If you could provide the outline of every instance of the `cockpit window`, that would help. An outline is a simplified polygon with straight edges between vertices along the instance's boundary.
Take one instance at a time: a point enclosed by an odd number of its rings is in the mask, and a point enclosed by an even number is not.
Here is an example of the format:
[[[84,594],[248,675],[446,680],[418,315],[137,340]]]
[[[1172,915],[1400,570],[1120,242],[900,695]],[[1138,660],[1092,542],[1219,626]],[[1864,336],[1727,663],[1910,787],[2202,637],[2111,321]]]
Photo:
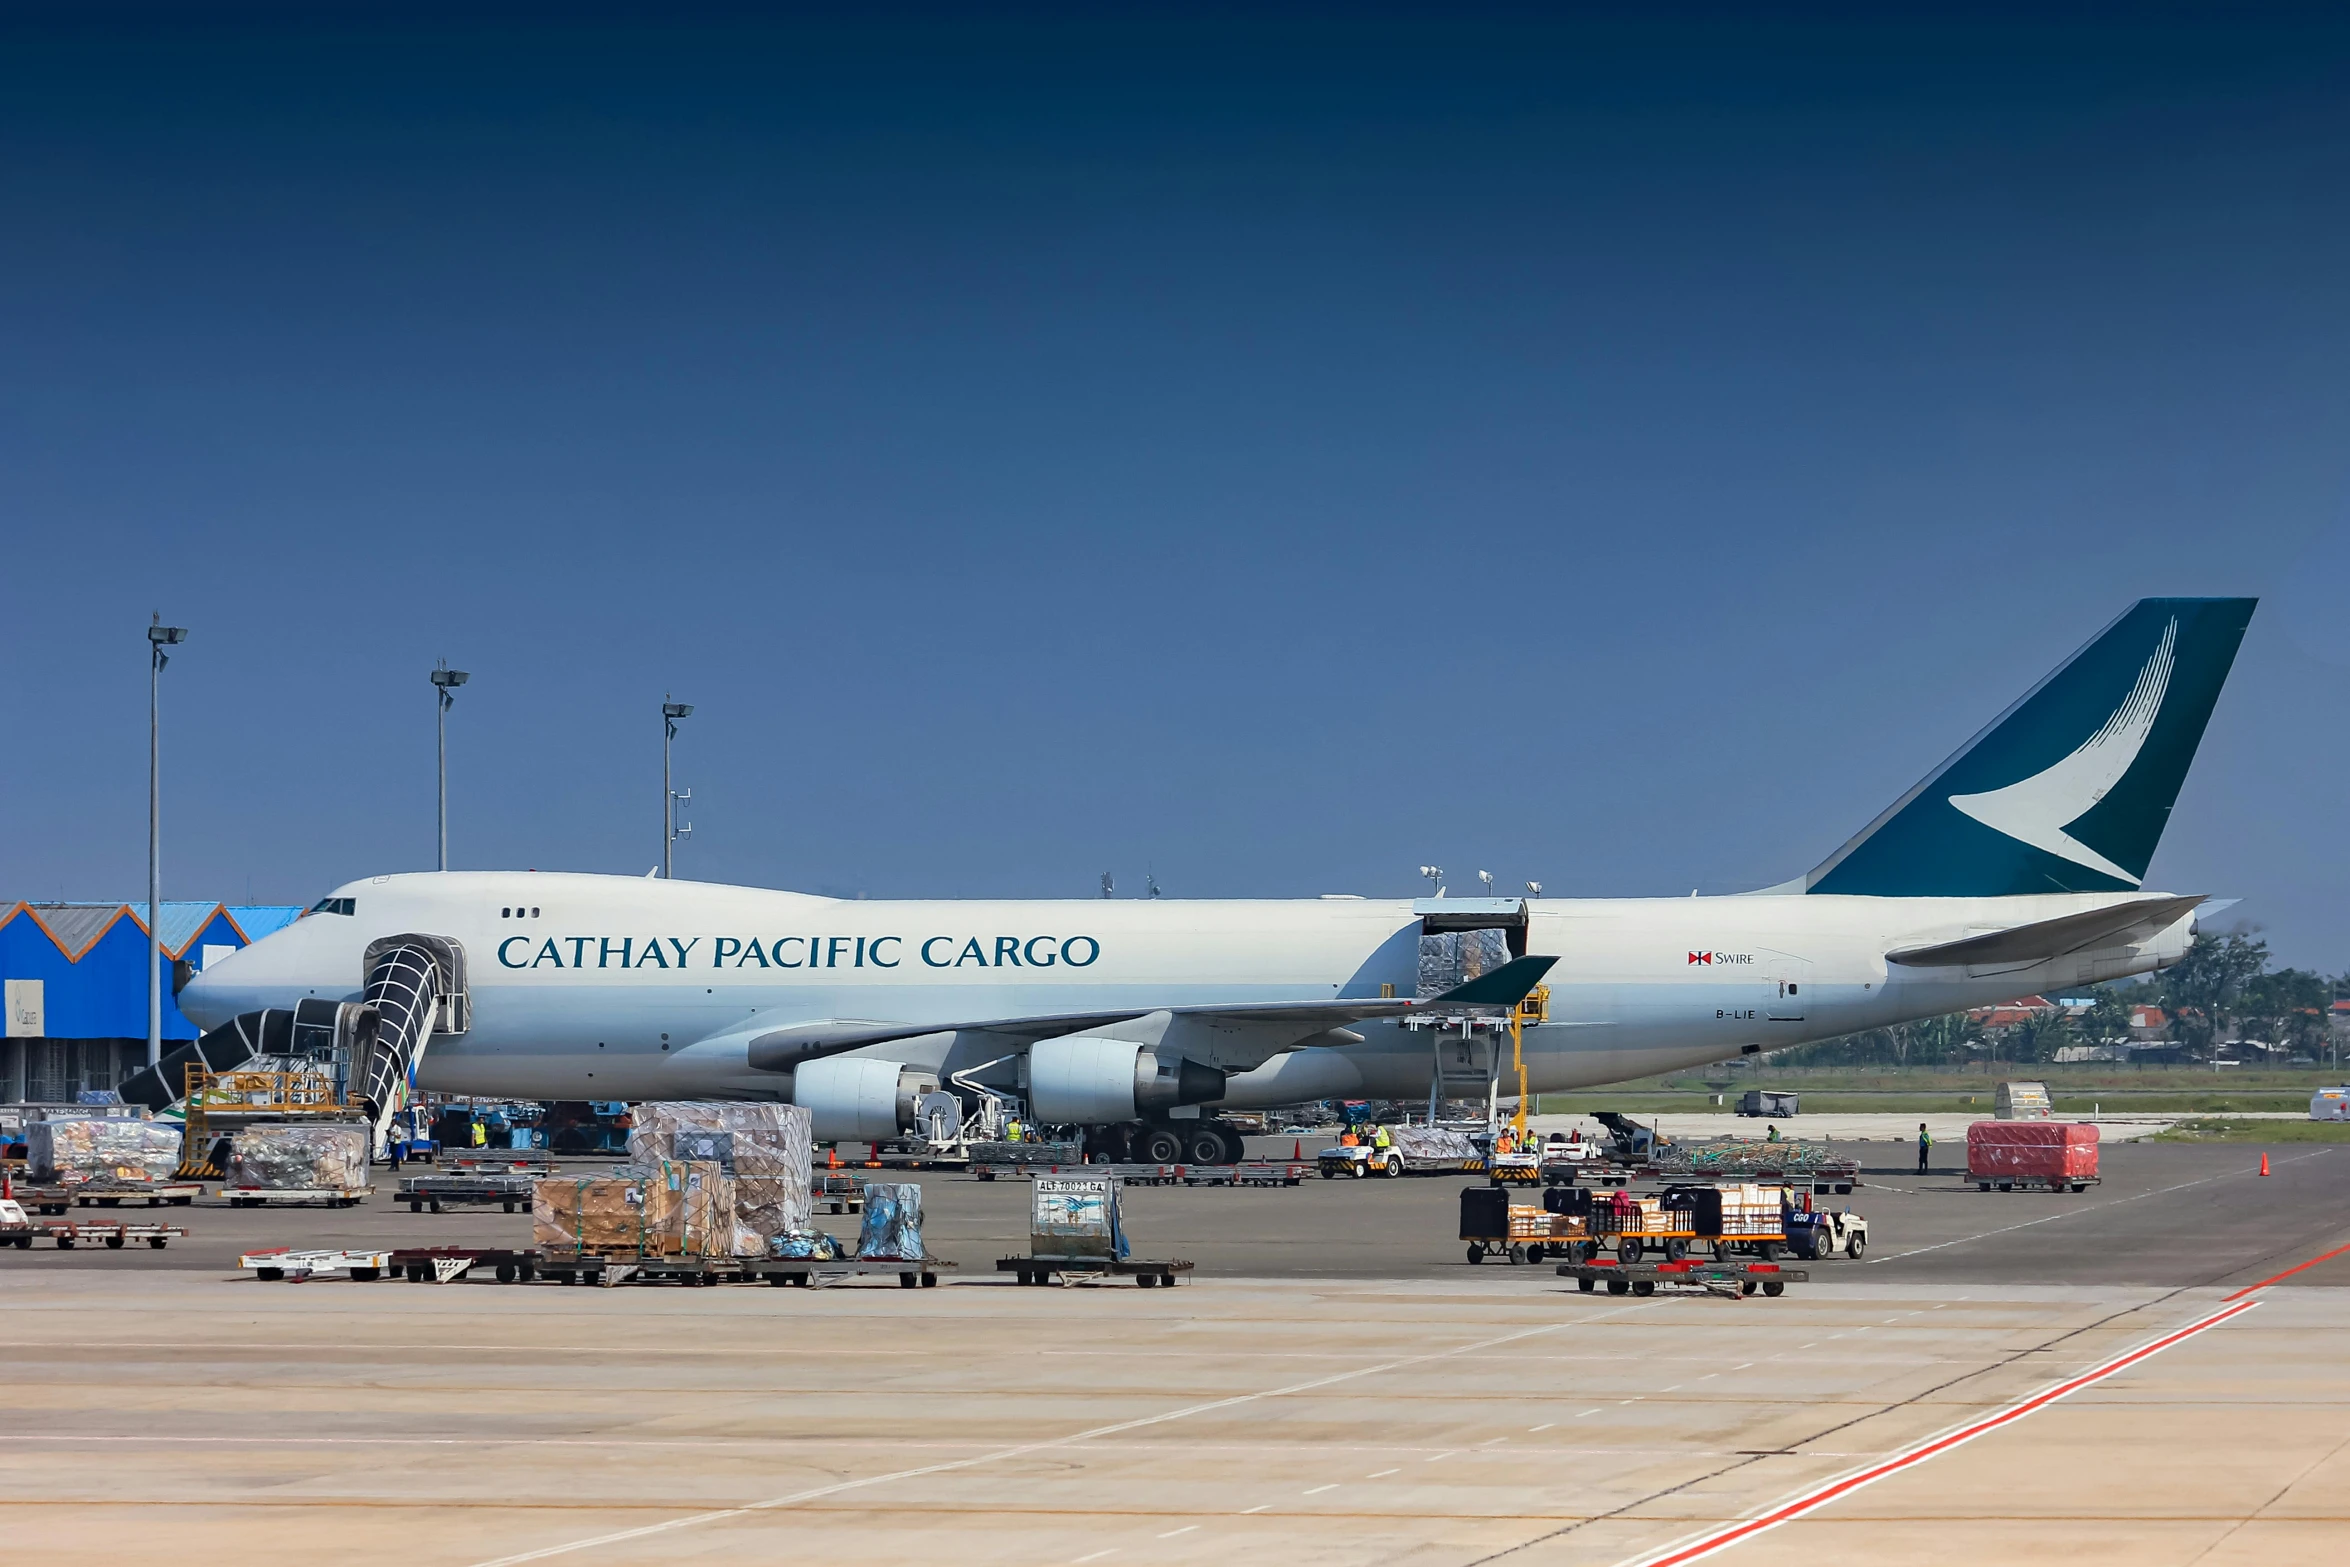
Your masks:
[[[328,897],[322,899],[306,912],[311,915],[326,914],[349,916],[355,915],[355,898],[347,897]]]

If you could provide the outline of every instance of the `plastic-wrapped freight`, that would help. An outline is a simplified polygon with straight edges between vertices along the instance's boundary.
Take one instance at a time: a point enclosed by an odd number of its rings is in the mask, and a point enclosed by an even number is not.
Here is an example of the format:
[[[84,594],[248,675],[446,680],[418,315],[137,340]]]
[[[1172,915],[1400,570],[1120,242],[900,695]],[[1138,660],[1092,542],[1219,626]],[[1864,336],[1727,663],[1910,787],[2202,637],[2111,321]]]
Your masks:
[[[543,1179],[533,1183],[534,1244],[544,1248],[645,1256],[722,1256],[734,1253],[733,1182],[714,1163],[663,1160],[627,1176]]]
[[[921,1185],[913,1183],[868,1183],[865,1188],[865,1206],[857,1256],[864,1259],[919,1260],[925,1255],[921,1226]]]
[[[242,1128],[234,1134],[226,1177],[227,1186],[249,1190],[351,1190],[367,1186],[371,1129],[357,1123],[267,1123]]]
[[[1506,932],[1496,929],[1423,934],[1418,941],[1417,995],[1423,999],[1456,987],[1502,966],[1510,960]]]
[[[2086,1182],[2098,1178],[2099,1128],[2093,1124],[2047,1121],[1977,1121],[1968,1128],[1968,1177],[1978,1181]]]
[[[809,1232],[800,1234],[776,1235],[770,1242],[769,1255],[781,1259],[814,1260],[835,1260],[843,1255],[839,1243],[831,1235],[821,1232]]]
[[[628,1147],[632,1162],[648,1170],[662,1161],[710,1161],[732,1179],[735,1233],[730,1244],[736,1256],[764,1255],[773,1237],[803,1234],[812,1228],[810,1114],[804,1106],[777,1103],[651,1102],[634,1105]]]
[[[170,1179],[178,1165],[183,1134],[179,1124],[123,1117],[88,1117],[34,1121],[24,1128],[31,1178],[65,1184],[95,1183],[106,1184],[153,1182]]]
[[[1446,1160],[1450,1159],[1471,1160],[1477,1157],[1476,1146],[1463,1134],[1436,1128],[1408,1126],[1394,1126],[1389,1128],[1391,1142],[1396,1150],[1408,1159]]]

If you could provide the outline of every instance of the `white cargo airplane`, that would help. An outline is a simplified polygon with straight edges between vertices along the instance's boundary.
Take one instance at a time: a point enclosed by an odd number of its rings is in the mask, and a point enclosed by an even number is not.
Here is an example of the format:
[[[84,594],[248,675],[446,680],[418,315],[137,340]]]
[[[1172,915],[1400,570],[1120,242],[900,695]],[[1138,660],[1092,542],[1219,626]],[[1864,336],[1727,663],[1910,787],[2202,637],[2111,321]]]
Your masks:
[[[2184,953],[2199,897],[2148,892],[2140,883],[2251,615],[2251,599],[2142,600],[1809,875],[1753,894],[1655,899],[856,901],[684,881],[513,872],[386,875],[341,886],[300,920],[192,978],[178,1002],[208,1033],[125,1096],[169,1104],[196,1053],[217,1065],[336,1026],[391,1063],[370,1076],[370,1091],[606,1100],[771,1097],[807,1105],[819,1140],[885,1138],[909,1127],[924,1093],[988,1091],[1021,1100],[1034,1120],[1092,1127],[1097,1144],[1152,1158],[1223,1158],[1238,1146],[1215,1112],[1362,1095],[1414,1099],[1492,1071],[1491,1034],[1426,1027],[1432,1017],[1510,1008],[1547,976],[1547,1019],[1525,1031],[1531,1087],[1545,1092],[1604,1084],[2163,967]],[[1424,934],[1498,929],[1513,959],[1446,995],[1416,1000]]]

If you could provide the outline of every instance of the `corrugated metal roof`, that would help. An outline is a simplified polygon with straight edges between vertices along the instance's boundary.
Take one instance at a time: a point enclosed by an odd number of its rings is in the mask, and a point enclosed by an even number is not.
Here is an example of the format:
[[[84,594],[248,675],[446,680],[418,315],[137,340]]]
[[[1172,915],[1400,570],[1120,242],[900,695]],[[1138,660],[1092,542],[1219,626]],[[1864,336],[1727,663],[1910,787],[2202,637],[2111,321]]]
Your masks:
[[[268,935],[287,927],[301,917],[303,906],[246,906],[228,906],[228,911],[249,942],[256,942]]]
[[[70,960],[77,960],[95,944],[117,920],[130,912],[123,904],[49,903],[28,901],[27,907]]]
[[[160,929],[163,949],[176,958],[180,956],[222,909],[223,905],[216,902],[195,903],[164,900]],[[133,908],[134,915],[144,913],[144,903]]]

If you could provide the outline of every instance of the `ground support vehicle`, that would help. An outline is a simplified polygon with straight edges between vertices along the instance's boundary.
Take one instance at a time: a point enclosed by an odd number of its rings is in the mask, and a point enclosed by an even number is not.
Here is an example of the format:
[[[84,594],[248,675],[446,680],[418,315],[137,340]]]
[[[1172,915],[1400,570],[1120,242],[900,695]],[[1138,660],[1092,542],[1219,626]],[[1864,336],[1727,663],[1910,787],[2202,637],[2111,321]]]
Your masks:
[[[220,1193],[232,1207],[295,1206],[351,1207],[367,1198],[369,1189],[365,1187],[341,1188],[271,1189],[223,1187]]]
[[[863,1183],[854,1176],[829,1172],[816,1177],[812,1184],[812,1206],[821,1205],[831,1214],[862,1213],[865,1202]]]
[[[241,1255],[239,1266],[264,1281],[292,1280],[298,1282],[323,1274],[346,1273],[353,1281],[364,1282],[387,1276],[391,1266],[389,1252],[356,1250],[308,1250],[277,1248]]]
[[[1561,1276],[1575,1278],[1579,1292],[1591,1293],[1603,1287],[1612,1295],[1651,1296],[1661,1289],[1690,1290],[1732,1299],[1759,1293],[1771,1298],[1782,1295],[1787,1284],[1809,1282],[1808,1270],[1786,1268],[1767,1262],[1743,1263],[1691,1261],[1630,1265],[1601,1261],[1561,1263],[1556,1270]]]
[[[1546,1253],[1563,1257],[1580,1253],[1587,1232],[1580,1204],[1573,1213],[1555,1207],[1548,1201],[1539,1206],[1510,1203],[1507,1189],[1491,1185],[1464,1187],[1460,1194],[1459,1238],[1466,1242],[1467,1260],[1474,1266],[1490,1255],[1505,1257],[1512,1263],[1540,1261]]]
[[[1594,1204],[1585,1222],[1590,1239],[1584,1243],[1584,1260],[1588,1260],[1603,1248],[1613,1248],[1619,1263],[1637,1264],[1653,1250],[1672,1263],[1685,1259],[1692,1244],[1700,1238],[1684,1212],[1637,1207],[1621,1212],[1606,1204]]]
[[[523,1174],[452,1172],[403,1177],[398,1188],[398,1198],[406,1202],[411,1212],[442,1212],[444,1205],[458,1206],[500,1204],[504,1212],[512,1213],[531,1204],[534,1176]]]
[[[1055,1257],[1030,1254],[998,1258],[997,1271],[1015,1274],[1019,1285],[1050,1285],[1055,1275],[1088,1276],[1132,1276],[1138,1287],[1173,1287],[1179,1275],[1191,1273],[1195,1264],[1182,1259],[1151,1259],[1078,1256]]]
[[[1856,1262],[1862,1257],[1868,1245],[1868,1223],[1865,1217],[1843,1210],[1814,1209],[1795,1213],[1787,1221],[1787,1238],[1789,1249],[1796,1257],[1824,1261],[1840,1252]]]
[[[1487,1161],[1487,1172],[1493,1185],[1539,1185],[1543,1183],[1543,1157],[1533,1149],[1513,1152],[1493,1154]]]

